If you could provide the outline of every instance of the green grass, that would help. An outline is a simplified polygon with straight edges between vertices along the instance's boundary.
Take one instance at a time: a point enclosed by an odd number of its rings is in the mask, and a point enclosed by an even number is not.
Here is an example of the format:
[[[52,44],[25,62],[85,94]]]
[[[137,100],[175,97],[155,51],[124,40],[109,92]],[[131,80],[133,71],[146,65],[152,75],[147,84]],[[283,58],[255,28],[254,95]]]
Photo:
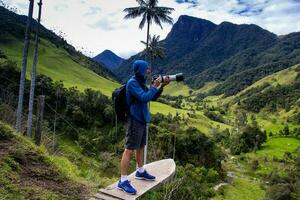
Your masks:
[[[203,87],[202,87],[194,92],[196,94],[203,94],[207,93],[212,89],[218,85],[221,84],[214,81],[210,81],[212,82],[206,82]]]
[[[103,187],[113,183],[117,179],[113,177],[109,177],[109,175],[104,172],[104,167],[103,166],[105,161],[102,162],[92,157],[84,155],[78,145],[69,139],[63,138],[59,138],[59,148],[60,150],[57,156],[54,155],[50,156],[53,163],[60,168],[60,170],[69,175],[73,179],[83,182],[91,187],[95,192],[101,187]],[[114,156],[109,158],[110,161],[114,160]],[[118,173],[113,172],[117,175]]]
[[[219,95],[213,96],[208,96],[203,100],[207,105],[217,107],[220,105],[221,105],[221,101],[223,96],[223,94]]]
[[[72,176],[76,168],[67,161],[67,159],[57,156],[50,156],[47,152],[44,147],[37,147],[32,141],[18,133],[17,133],[9,126],[0,121],[0,144],[7,148],[0,149],[1,156],[0,159],[0,197],[4,199],[62,199],[62,195],[70,199],[75,199],[76,193],[77,191],[86,187],[86,185],[81,181],[76,176]],[[60,191],[57,187],[58,184],[64,184],[64,191]],[[66,194],[62,194],[65,190]]]
[[[172,82],[167,86],[166,86],[164,90],[164,94],[172,96],[178,96],[180,95],[185,96],[189,96],[189,91],[191,90],[188,86],[183,83]]]
[[[206,117],[203,113],[204,112],[197,111],[196,113],[196,117],[194,118],[190,118],[190,121],[189,126],[191,126],[195,127],[202,132],[207,134],[211,134],[212,127],[213,128],[219,128],[220,130],[224,130],[228,128],[228,129],[232,128],[232,127],[226,124],[221,123],[217,122],[214,121]]]
[[[298,124],[294,124],[290,122],[288,122],[288,116],[289,118],[292,114],[293,115],[294,110],[288,111],[290,112],[286,112],[283,110],[276,113],[271,113],[263,111],[262,111],[258,114],[253,114],[256,116],[256,120],[261,127],[269,133],[271,132],[275,135],[278,135],[281,130],[283,129],[286,124],[288,124],[289,128],[290,131],[294,131],[293,130],[300,127],[300,125]]]
[[[117,83],[102,77],[98,75],[81,64],[74,61],[70,55],[62,48],[58,48],[53,44],[47,40],[41,39],[39,46],[37,72],[46,75],[50,77],[56,81],[62,81],[66,87],[71,87],[75,86],[82,91],[87,88],[91,88],[100,91],[106,95],[110,97],[112,91],[121,85]],[[18,66],[21,67],[22,56],[23,42],[11,36],[7,36],[7,43],[1,44],[1,47],[7,56],[11,59],[17,62]],[[33,55],[33,48],[30,48],[30,52],[28,57],[27,74],[27,78],[31,79],[30,78]],[[31,47],[33,47],[33,43],[31,43]]]
[[[254,155],[257,157],[271,157],[275,156],[279,158],[282,158],[285,152],[293,152],[298,148],[300,148],[300,140],[295,138],[289,138],[285,137],[287,138],[271,138],[264,144],[262,146],[261,150],[257,151],[258,152]]]
[[[175,108],[165,104],[158,102],[151,102],[150,105],[150,110],[152,114],[160,113],[166,115],[170,113],[171,115],[175,116],[176,114],[177,113],[181,115],[185,115],[184,116],[189,112],[187,110],[179,109]]]
[[[265,192],[264,190],[260,188],[260,183],[258,182],[254,182],[249,180],[237,178],[238,179],[235,179],[232,185],[228,185],[224,186],[223,193],[223,195],[219,194],[213,199],[217,200],[260,200],[264,198]]]

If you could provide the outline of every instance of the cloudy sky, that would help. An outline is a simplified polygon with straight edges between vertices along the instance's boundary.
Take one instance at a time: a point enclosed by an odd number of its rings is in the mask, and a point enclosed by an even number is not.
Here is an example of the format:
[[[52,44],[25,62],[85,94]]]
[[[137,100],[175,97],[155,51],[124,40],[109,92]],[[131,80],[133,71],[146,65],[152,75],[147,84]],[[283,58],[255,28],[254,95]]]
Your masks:
[[[122,57],[126,58],[142,50],[145,47],[139,42],[146,39],[146,27],[142,30],[138,29],[140,19],[128,20],[123,19],[125,14],[123,8],[137,6],[136,0],[43,0],[42,24],[51,29],[60,30],[65,33],[66,40],[78,49],[83,48],[88,56],[94,56],[106,49],[109,49]],[[175,11],[171,15],[176,23],[179,16],[184,14],[206,19],[218,24],[224,21],[229,21],[238,24],[246,23],[247,24],[253,23],[279,35],[287,34],[291,32],[300,31],[300,0],[160,0],[159,5],[175,8]],[[6,3],[17,8],[19,14],[27,14],[28,10],[28,0],[2,0]],[[163,31],[156,25],[151,26],[151,33],[160,35],[163,40],[171,29],[170,25],[165,24]],[[37,18],[37,7],[35,4],[35,12],[34,17]]]

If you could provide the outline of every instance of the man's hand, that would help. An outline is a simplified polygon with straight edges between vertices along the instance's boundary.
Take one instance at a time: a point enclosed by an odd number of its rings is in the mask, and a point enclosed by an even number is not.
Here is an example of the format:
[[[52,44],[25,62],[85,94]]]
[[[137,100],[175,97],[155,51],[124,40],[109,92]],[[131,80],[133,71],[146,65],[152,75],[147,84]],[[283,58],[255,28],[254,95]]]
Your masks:
[[[158,78],[154,80],[152,86],[156,88],[158,88],[160,86],[161,82],[161,80],[159,76]]]

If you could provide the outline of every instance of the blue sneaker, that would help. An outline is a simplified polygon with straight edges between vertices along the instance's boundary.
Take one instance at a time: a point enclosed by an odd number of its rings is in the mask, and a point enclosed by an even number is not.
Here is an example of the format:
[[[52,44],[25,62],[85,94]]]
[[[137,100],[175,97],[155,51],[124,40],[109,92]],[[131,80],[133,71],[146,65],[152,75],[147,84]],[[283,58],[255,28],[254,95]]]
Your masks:
[[[136,189],[132,186],[128,180],[127,180],[123,182],[122,183],[120,179],[117,186],[117,188],[129,194],[134,195],[136,194]]]
[[[138,179],[151,181],[155,181],[156,177],[151,175],[150,175],[145,169],[143,173],[141,173],[137,171],[136,170],[135,178]]]

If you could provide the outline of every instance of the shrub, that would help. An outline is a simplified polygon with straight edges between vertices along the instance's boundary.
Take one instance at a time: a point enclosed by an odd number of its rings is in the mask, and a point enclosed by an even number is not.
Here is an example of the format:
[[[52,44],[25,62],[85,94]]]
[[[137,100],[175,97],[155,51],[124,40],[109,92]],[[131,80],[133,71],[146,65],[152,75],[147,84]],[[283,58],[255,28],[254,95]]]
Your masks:
[[[239,133],[233,135],[230,140],[231,142],[229,147],[232,153],[235,154],[245,153],[250,151],[254,149],[254,148],[259,149],[260,149],[261,145],[267,140],[266,132],[261,131],[257,125],[253,124],[254,125],[248,125]]]

